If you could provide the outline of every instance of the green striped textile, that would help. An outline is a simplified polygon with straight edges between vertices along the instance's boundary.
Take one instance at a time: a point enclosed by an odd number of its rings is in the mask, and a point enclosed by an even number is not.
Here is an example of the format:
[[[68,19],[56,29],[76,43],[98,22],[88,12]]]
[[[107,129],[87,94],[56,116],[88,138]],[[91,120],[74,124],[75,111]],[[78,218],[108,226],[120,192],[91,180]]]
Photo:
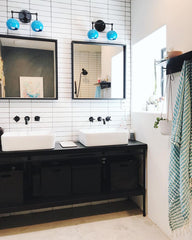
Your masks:
[[[191,61],[185,61],[183,65],[180,77],[180,81],[175,104],[173,118],[173,124],[171,138],[171,148],[169,170],[169,187],[168,191],[169,209],[169,224],[171,229],[174,230],[182,227],[189,223],[190,211],[190,197],[192,192],[190,186],[190,180],[192,177],[192,128],[191,126],[192,112],[192,65]]]

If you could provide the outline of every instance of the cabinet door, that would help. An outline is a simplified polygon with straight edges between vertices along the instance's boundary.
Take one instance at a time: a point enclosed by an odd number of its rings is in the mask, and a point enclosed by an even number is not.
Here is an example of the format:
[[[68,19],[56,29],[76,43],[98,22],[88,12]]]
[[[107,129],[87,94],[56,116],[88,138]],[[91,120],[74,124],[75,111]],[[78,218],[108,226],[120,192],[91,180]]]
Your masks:
[[[31,157],[32,179],[32,196],[35,197],[42,197],[40,196],[46,197],[69,196],[71,193],[71,168],[68,160],[67,162],[64,154],[50,154],[48,155],[39,155],[33,156]]]
[[[71,168],[68,166],[62,166],[57,165],[59,166],[55,166],[43,167],[41,170],[41,192],[43,196],[66,196],[70,195],[71,191]]]
[[[111,191],[113,192],[118,191],[129,190],[137,188],[139,179],[139,173],[138,160],[134,158],[128,159],[127,158],[125,155],[121,160],[117,161],[112,161],[110,165],[110,171],[111,187]]]
[[[76,165],[72,166],[72,190],[73,194],[87,194],[92,193],[92,194],[101,192],[101,168],[100,164],[92,163],[94,164],[88,164]]]
[[[8,206],[12,205],[21,204],[23,201],[23,171],[21,170],[14,170],[16,169],[12,170],[4,171],[0,172],[0,205],[3,206]]]

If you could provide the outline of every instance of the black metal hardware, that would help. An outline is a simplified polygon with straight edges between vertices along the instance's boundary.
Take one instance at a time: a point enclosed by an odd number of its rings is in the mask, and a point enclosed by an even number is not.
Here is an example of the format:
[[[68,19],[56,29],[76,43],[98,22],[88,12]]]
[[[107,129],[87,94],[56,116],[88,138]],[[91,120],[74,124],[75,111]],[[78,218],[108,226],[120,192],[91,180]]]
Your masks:
[[[100,32],[104,31],[106,26],[105,22],[102,20],[97,20],[95,23],[95,29]],[[93,23],[94,25],[94,22]]]
[[[36,121],[40,121],[40,116],[35,116],[34,119]]]
[[[192,51],[185,53],[181,55],[171,58],[167,60],[166,73],[167,75],[170,74],[177,72],[180,72],[182,68],[182,66],[185,60],[191,60],[192,58]]]
[[[103,124],[106,124],[105,119],[101,118],[103,117],[99,117],[98,116],[97,121],[101,122],[99,121],[103,121]]]
[[[101,162],[104,166],[107,162],[107,159],[108,158],[104,157],[101,159]]]
[[[26,116],[24,117],[25,123],[27,126],[29,119],[30,121],[30,117],[28,116]]]
[[[89,121],[92,122],[95,120],[93,117],[89,117]]]
[[[109,121],[111,121],[111,116],[107,116],[105,120],[108,122]]]
[[[96,22],[92,22],[92,28],[93,30],[95,24],[95,29],[99,32],[103,32],[105,30],[106,26],[107,25],[111,25],[111,30],[113,30],[113,23],[106,23],[102,20],[97,20]]]
[[[16,123],[17,122],[21,119],[20,118],[19,116],[15,116],[13,119],[14,119]]]
[[[19,20],[24,23],[29,23],[31,20],[31,13],[30,12],[26,10],[21,10],[23,11],[19,12]]]
[[[17,11],[15,11],[11,10],[12,17],[13,19],[13,13],[18,13],[18,17],[19,19],[22,23],[27,23],[31,22],[32,16],[32,15],[36,15],[36,20],[38,20],[38,13],[32,13],[27,10]]]

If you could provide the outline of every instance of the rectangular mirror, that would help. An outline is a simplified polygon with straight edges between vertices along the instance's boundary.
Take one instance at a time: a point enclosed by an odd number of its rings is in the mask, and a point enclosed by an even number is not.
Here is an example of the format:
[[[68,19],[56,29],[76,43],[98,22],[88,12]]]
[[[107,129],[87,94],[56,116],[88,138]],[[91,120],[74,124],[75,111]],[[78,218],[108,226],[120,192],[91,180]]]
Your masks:
[[[0,98],[3,99],[58,99],[57,82],[57,40],[48,39],[32,38],[16,36],[0,35]]]
[[[125,98],[125,55],[126,51],[125,50],[126,46],[122,44],[96,43],[98,42],[85,42],[73,41],[72,44],[72,98],[75,99],[121,99]]]

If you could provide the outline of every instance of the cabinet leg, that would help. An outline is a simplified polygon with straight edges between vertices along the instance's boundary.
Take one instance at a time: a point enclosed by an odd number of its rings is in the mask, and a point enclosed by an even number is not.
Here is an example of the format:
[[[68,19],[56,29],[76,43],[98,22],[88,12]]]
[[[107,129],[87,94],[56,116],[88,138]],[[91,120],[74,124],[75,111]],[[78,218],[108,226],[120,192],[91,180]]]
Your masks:
[[[145,194],[143,194],[143,215],[145,218],[146,214],[145,201]]]

